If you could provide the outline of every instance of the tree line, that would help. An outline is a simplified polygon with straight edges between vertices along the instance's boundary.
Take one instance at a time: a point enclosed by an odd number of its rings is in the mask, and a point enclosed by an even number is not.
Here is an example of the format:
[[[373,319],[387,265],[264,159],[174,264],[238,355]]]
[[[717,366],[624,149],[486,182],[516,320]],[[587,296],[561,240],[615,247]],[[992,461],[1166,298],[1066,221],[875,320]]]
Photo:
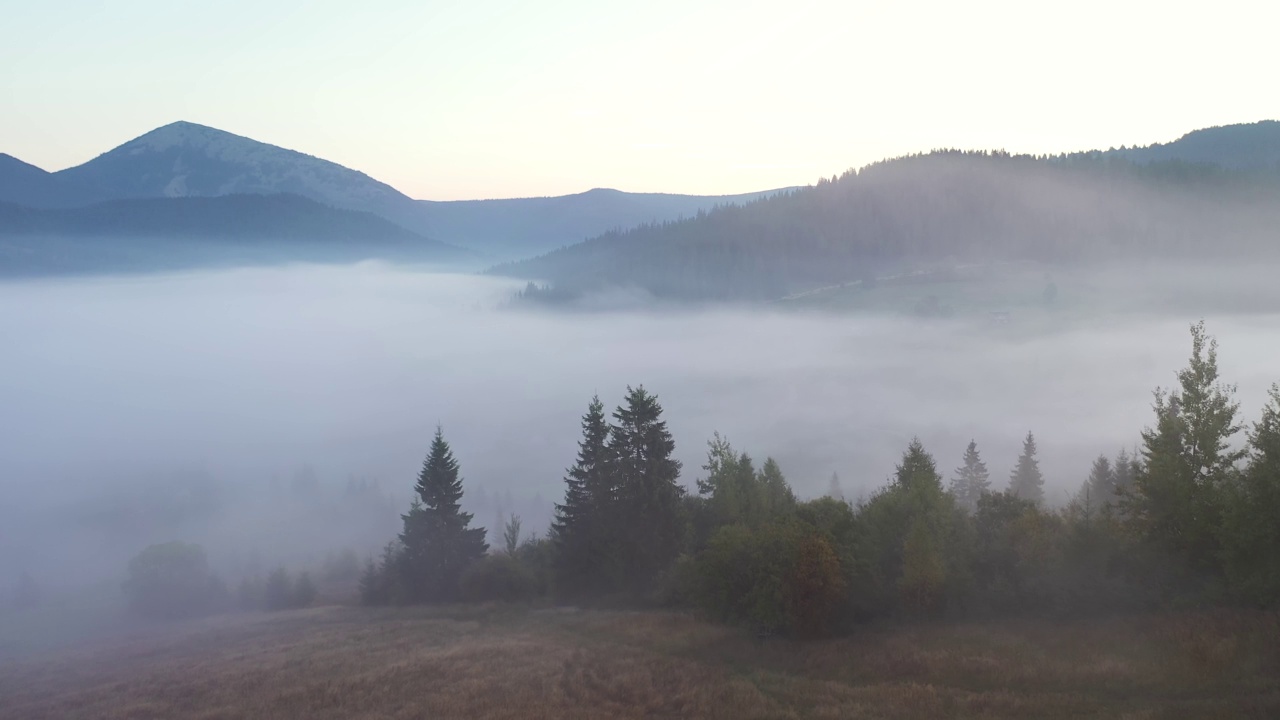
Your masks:
[[[803,290],[950,264],[1025,261],[1050,263],[1109,262],[1129,258],[1259,257],[1274,251],[1266,230],[1280,221],[1280,176],[1177,161],[1141,163],[1099,153],[1052,157],[952,150],[939,150],[877,162],[803,188],[773,194],[741,205],[726,205],[690,218],[611,232],[538,257],[493,268],[495,274],[550,283],[525,290],[531,301],[560,302],[609,286],[643,290],[655,297],[686,300],[772,300]]]
[[[378,560],[367,561],[360,583],[363,601],[369,604],[548,599],[559,602],[675,605],[763,632],[813,636],[846,630],[855,623],[885,617],[959,617],[986,614],[1107,612],[1222,603],[1275,607],[1280,601],[1280,388],[1273,387],[1261,419],[1245,427],[1233,387],[1218,378],[1217,345],[1200,322],[1191,328],[1192,353],[1174,388],[1156,392],[1153,424],[1143,431],[1137,451],[1099,456],[1073,499],[1063,508],[1046,506],[1035,437],[1029,433],[1006,488],[996,490],[976,443],[970,441],[949,481],[919,440],[909,443],[889,483],[856,504],[831,496],[801,502],[772,458],[759,463],[717,434],[710,442],[702,476],[687,491],[658,399],[642,387],[628,388],[624,401],[608,416],[598,396],[583,415],[577,459],[564,475],[565,493],[548,536],[521,539],[518,518],[507,522],[502,550],[488,548],[484,533],[460,507],[463,487],[457,462],[439,429],[418,479],[416,501],[403,516],[403,531]]]

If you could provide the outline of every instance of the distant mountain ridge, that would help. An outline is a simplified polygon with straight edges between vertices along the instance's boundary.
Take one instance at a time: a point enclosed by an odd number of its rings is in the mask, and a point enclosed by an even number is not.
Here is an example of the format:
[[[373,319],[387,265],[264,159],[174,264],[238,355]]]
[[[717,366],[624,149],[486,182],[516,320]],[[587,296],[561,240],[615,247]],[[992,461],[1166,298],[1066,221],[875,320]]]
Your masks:
[[[1280,259],[1280,177],[1178,161],[1141,163],[1093,154],[1044,158],[996,152],[940,151],[877,163],[834,180],[688,220],[611,233],[540,257],[492,268],[491,273],[550,284],[547,300],[618,289],[674,300],[771,300],[818,287],[960,265],[1018,260],[1072,264],[1148,257]]]
[[[440,264],[474,266],[477,257],[469,251],[430,240],[371,213],[337,209],[300,196],[284,194],[239,194],[213,197],[152,198],[113,200],[78,208],[40,209],[0,202],[0,275],[162,269],[217,264],[305,261],[353,261],[376,258]]]
[[[69,207],[105,200],[175,197],[212,197],[236,194],[294,194],[340,209],[374,213],[421,235],[472,249],[498,259],[531,256],[615,229],[690,216],[719,204],[746,202],[763,193],[719,197],[629,193],[599,189],[569,196],[473,201],[418,201],[363,173],[320,158],[190,122],[174,122],[139,136],[81,165],[51,174],[12,158],[8,165],[0,161],[0,201],[42,208]]]
[[[1144,147],[1110,150],[1105,154],[1140,163],[1176,161],[1217,165],[1231,169],[1280,172],[1280,121],[1265,120],[1254,123],[1212,127],[1192,131],[1169,143],[1157,143]]]

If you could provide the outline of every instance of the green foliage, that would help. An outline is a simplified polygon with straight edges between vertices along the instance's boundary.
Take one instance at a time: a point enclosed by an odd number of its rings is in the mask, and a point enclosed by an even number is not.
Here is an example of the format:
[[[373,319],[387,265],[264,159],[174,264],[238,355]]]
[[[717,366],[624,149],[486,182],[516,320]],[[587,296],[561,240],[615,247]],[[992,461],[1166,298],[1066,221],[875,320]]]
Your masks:
[[[1223,559],[1225,575],[1234,595],[1247,604],[1264,607],[1280,607],[1280,385],[1273,385],[1270,390],[1269,402],[1249,433],[1248,464],[1238,481],[1231,484],[1225,494],[1223,532]]]
[[[661,419],[662,409],[657,399],[642,387],[629,388],[625,402],[614,413],[615,424],[610,428],[609,463],[618,487],[618,509],[607,517],[617,525],[620,538],[618,545],[627,574],[625,583],[632,589],[642,589],[673,561],[682,547],[685,526],[681,500],[685,490],[678,483],[681,464],[672,457],[675,445],[665,421]]]
[[[990,484],[989,479],[990,475],[986,465],[982,460],[975,441],[971,440],[966,449],[963,459],[964,464],[956,470],[950,485],[949,491],[955,499],[958,506],[971,513],[976,510],[978,497],[989,490]]]
[[[1236,463],[1246,451],[1232,449],[1231,440],[1242,427],[1236,420],[1239,405],[1233,401],[1235,386],[1219,382],[1216,340],[1207,336],[1202,322],[1191,326],[1192,352],[1188,367],[1178,373],[1179,387],[1170,391],[1156,390],[1154,406],[1156,425],[1143,431],[1143,469],[1135,475],[1133,491],[1127,493],[1122,506],[1134,531],[1142,537],[1152,557],[1165,561],[1152,565],[1163,569],[1175,562],[1177,571],[1161,581],[1180,586],[1220,575],[1222,514],[1228,484],[1236,477]]]
[[[937,539],[924,518],[918,516],[912,518],[904,543],[901,574],[898,580],[899,600],[904,611],[914,615],[936,615],[944,606],[946,570]]]
[[[616,477],[613,471],[609,445],[610,429],[604,413],[604,406],[597,396],[592,398],[586,414],[582,417],[582,437],[576,462],[565,475],[566,491],[564,503],[556,505],[556,515],[551,528],[551,535],[555,548],[557,585],[567,594],[593,594],[620,585],[622,573],[618,548],[617,526],[610,519],[618,510],[618,491]]]
[[[130,561],[123,589],[132,610],[141,615],[160,618],[173,618],[198,616],[219,610],[224,600],[225,589],[210,571],[204,550],[197,545],[174,541],[147,547]]]
[[[799,523],[786,522],[763,525],[754,530],[741,525],[731,525],[719,529],[696,561],[696,589],[693,593],[701,610],[723,621],[747,626],[761,632],[781,632],[799,635],[818,635],[828,630],[835,622],[844,598],[844,581],[836,554],[821,534]]]
[[[521,522],[519,516],[512,514],[505,523],[503,536],[505,552],[509,555],[514,555],[519,547],[520,543]]]
[[[404,525],[400,538],[403,548],[401,561],[398,565],[402,573],[402,584],[410,600],[418,602],[438,602],[451,600],[456,595],[458,580],[465,568],[486,554],[487,548],[484,528],[469,528],[473,516],[461,510],[460,502],[463,492],[458,463],[438,427],[415,487],[416,495],[408,513],[402,516]]]
[[[533,599],[538,593],[538,581],[533,572],[512,553],[488,555],[476,561],[464,571],[459,581],[460,597],[465,600],[475,602],[499,601],[504,602],[525,602]]]
[[[1044,502],[1044,493],[1043,489],[1044,481],[1036,458],[1037,448],[1033,434],[1029,431],[1024,440],[1022,453],[1019,458],[1010,478],[1009,491],[1015,496],[1039,505]]]
[[[769,457],[760,470],[756,470],[750,457],[745,453],[736,452],[727,439],[716,433],[709,443],[708,461],[702,468],[707,471],[707,478],[697,480],[698,492],[708,499],[707,507],[715,524],[743,523],[749,526],[756,526],[792,512],[796,503],[794,494],[776,462]]]

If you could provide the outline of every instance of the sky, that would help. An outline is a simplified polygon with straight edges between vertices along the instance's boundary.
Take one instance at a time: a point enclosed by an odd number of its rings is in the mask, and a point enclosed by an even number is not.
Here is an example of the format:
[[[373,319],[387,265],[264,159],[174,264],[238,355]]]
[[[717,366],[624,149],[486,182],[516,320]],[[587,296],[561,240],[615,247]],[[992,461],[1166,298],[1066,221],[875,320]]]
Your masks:
[[[1280,94],[1272,92],[1279,5],[1229,0],[1214,3],[1094,1],[1056,2],[760,2],[515,0],[311,2],[227,0],[211,3],[0,0],[0,150],[52,171],[76,165],[149,130],[179,119],[200,123],[339,162],[426,200],[559,195],[604,186],[630,191],[728,194],[808,183],[883,158],[939,147],[988,148],[1044,153],[1168,141],[1198,127],[1280,118]]]

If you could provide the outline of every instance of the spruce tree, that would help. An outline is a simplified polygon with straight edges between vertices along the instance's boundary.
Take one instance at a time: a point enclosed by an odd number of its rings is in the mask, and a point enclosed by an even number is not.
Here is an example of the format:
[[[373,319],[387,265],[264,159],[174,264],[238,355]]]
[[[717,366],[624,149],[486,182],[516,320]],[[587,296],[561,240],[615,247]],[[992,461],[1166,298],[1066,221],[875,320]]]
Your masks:
[[[1280,607],[1280,515],[1277,511],[1280,506],[1280,385],[1273,385],[1261,418],[1249,432],[1248,464],[1239,481],[1233,484],[1225,505],[1222,546],[1226,576],[1235,595],[1249,604],[1264,607]]]
[[[1010,478],[1009,491],[1015,497],[1040,505],[1045,501],[1043,487],[1044,481],[1036,458],[1037,448],[1033,434],[1029,431],[1023,442],[1023,451],[1019,458]]]
[[[767,457],[757,477],[763,499],[763,509],[764,519],[771,519],[790,512],[796,507],[796,498],[793,491],[782,472],[779,465],[772,457]]]
[[[611,519],[621,531],[623,567],[633,589],[645,587],[652,578],[674,560],[683,542],[683,524],[681,520],[681,500],[685,491],[678,483],[681,463],[673,458],[674,441],[661,415],[662,409],[656,397],[641,387],[629,388],[624,405],[620,405],[614,413],[615,424],[611,428],[609,444],[610,463],[616,476],[619,510]]]
[[[930,495],[940,494],[942,490],[941,478],[937,471],[936,464],[932,456],[926,451],[918,438],[913,438],[896,470],[893,482],[896,486]]]
[[[837,473],[833,472],[829,481],[828,488],[825,496],[842,502],[846,502],[846,499]]]
[[[990,489],[989,472],[986,465],[982,460],[976,446],[976,442],[972,439],[966,449],[963,459],[964,464],[956,470],[950,486],[950,492],[955,497],[957,504],[971,513],[976,511],[978,498]]]
[[[617,574],[610,569],[612,552],[610,516],[614,511],[616,496],[610,467],[608,442],[610,431],[601,402],[597,396],[592,399],[581,422],[582,432],[577,459],[574,465],[565,472],[565,502],[555,505],[555,516],[551,528],[551,536],[556,548],[556,567],[562,589],[572,592],[590,590]]]
[[[408,513],[402,516],[404,524],[400,538],[403,548],[404,584],[411,600],[426,602],[448,601],[456,596],[458,579],[467,566],[484,555],[488,549],[484,528],[469,528],[473,516],[461,510],[460,503],[463,493],[458,464],[443,436],[442,429],[438,427],[415,487],[416,497]]]
[[[1143,431],[1143,469],[1134,477],[1134,487],[1123,506],[1140,536],[1159,549],[1185,561],[1187,569],[1212,576],[1220,571],[1219,535],[1224,487],[1235,475],[1235,464],[1247,451],[1231,449],[1231,440],[1242,427],[1236,420],[1239,405],[1233,401],[1235,386],[1220,382],[1217,370],[1217,342],[1206,334],[1203,321],[1191,326],[1192,352],[1188,367],[1178,372],[1178,389],[1155,391],[1156,425]]]
[[[1089,511],[1101,510],[1111,505],[1114,501],[1116,493],[1116,471],[1108,457],[1101,453],[1094,461],[1086,485],[1086,498]]]

